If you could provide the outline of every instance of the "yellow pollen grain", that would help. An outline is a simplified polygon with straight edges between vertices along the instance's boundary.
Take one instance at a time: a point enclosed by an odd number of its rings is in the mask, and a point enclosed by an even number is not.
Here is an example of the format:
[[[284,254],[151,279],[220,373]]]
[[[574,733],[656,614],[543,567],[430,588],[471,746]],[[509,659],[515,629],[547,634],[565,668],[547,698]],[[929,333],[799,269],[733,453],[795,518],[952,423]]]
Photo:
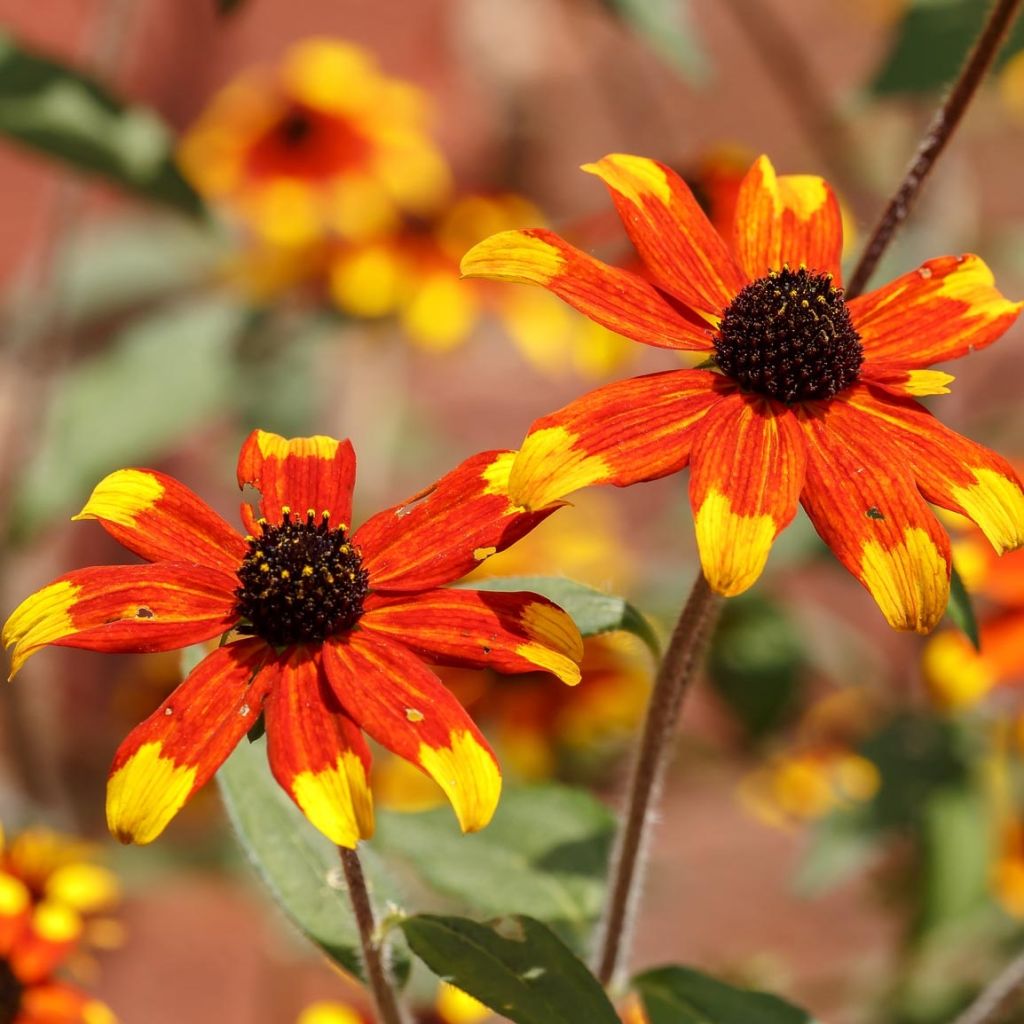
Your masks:
[[[405,708],[405,716],[408,721],[412,723],[418,723],[423,721],[425,717],[422,711],[412,708]]]
[[[260,564],[259,569],[262,572],[269,572],[270,566],[268,562],[264,562]]]
[[[310,565],[305,565],[302,569],[302,576],[307,577],[314,575],[314,568]]]
[[[283,569],[280,573],[280,579],[289,579],[291,574],[289,570]]]
[[[474,548],[473,557],[476,561],[483,561],[495,554],[497,550],[497,548],[493,546]]]

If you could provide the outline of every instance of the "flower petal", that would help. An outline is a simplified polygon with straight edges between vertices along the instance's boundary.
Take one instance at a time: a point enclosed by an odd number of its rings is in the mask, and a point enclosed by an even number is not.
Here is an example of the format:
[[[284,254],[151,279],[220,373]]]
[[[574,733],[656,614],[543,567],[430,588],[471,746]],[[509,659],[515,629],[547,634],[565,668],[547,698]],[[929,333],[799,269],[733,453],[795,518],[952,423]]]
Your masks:
[[[354,849],[361,838],[371,838],[374,830],[373,802],[369,786],[370,752],[358,727],[341,708],[323,672],[319,658],[299,649],[281,663],[279,683],[269,693],[265,708],[268,756],[273,775],[310,821],[336,845]]]
[[[251,638],[217,648],[198,665],[153,714],[131,732],[118,749],[111,768],[107,792],[107,821],[111,833],[123,843],[147,844],[155,839],[193,794],[212,777],[237,744],[258,719],[268,688],[279,679],[275,663],[260,671],[271,652],[265,642]]]
[[[995,287],[993,275],[985,263],[975,255],[938,257],[866,295],[850,300],[848,305],[853,323],[860,335],[865,355],[864,374],[869,377],[872,364],[883,363],[906,367],[923,367],[942,361],[957,358],[993,343],[1014,323],[1024,303],[1008,301]]]
[[[952,375],[941,371],[926,369],[911,369],[887,366],[884,364],[872,363],[862,369],[861,378],[864,382],[882,388],[895,395],[904,396],[925,396],[951,393],[949,386],[956,378]]]
[[[254,430],[243,444],[239,457],[237,473],[239,487],[252,484],[261,494],[260,508],[263,516],[273,524],[281,522],[286,507],[302,518],[311,510],[317,518],[325,511],[329,513],[332,527],[348,527],[351,523],[352,496],[356,467],[355,455],[349,440],[340,441],[324,436],[288,439],[262,430]]]
[[[25,928],[19,936],[7,959],[10,966],[19,981],[29,987],[49,976],[68,956],[80,939],[83,927],[82,920],[79,914],[65,905],[49,900],[44,900],[34,905]]]
[[[920,490],[929,502],[967,516],[975,522],[999,554],[1024,546],[1024,493],[1013,467],[999,455],[946,427],[914,400],[876,397],[866,388],[858,387],[850,391],[849,404],[874,420],[878,433],[884,433],[909,463]]]
[[[635,273],[610,266],[579,250],[548,229],[502,231],[475,245],[462,259],[461,271],[464,275],[503,281],[541,285],[592,320],[616,333],[641,343],[666,348],[705,351],[713,348],[708,325],[671,304],[658,289]]]
[[[814,404],[797,412],[808,443],[808,465],[802,503],[818,533],[842,562],[871,593],[892,628],[928,633],[942,617],[949,599],[950,549],[948,537],[920,495],[903,452],[871,418],[851,406],[844,397]]]
[[[653,160],[624,154],[612,154],[582,169],[598,176],[608,187],[629,236],[644,262],[647,271],[653,282],[710,322],[716,323],[727,305],[747,282],[724,241],[715,230],[682,178],[668,167]]]
[[[582,488],[596,484],[628,485],[665,476],[683,468],[688,462],[697,422],[735,387],[719,374],[701,370],[674,370],[622,380],[598,388],[557,411],[534,422],[515,461],[509,480],[510,499],[526,508],[538,508]]]
[[[533,512],[514,505],[508,495],[508,477],[516,453],[512,451],[488,451],[471,457],[428,489],[401,505],[382,511],[363,524],[353,535],[352,542],[361,552],[373,591],[404,591],[425,590],[459,579],[493,554],[504,549],[534,528],[561,505],[553,504]]]
[[[174,650],[224,633],[237,622],[235,589],[238,579],[218,569],[164,562],[155,564],[91,567],[67,573],[23,601],[8,618],[3,631],[3,646],[13,647],[11,676],[40,648],[50,644],[108,652],[132,653]]]
[[[18,1024],[117,1024],[117,1018],[109,1008],[90,994],[62,982],[49,981],[26,988],[22,996]]]
[[[435,675],[413,653],[398,644],[360,631],[327,641],[323,648],[324,667],[337,698],[351,717],[377,742],[420,768],[440,785],[451,803],[463,831],[477,831],[491,820],[500,795],[501,777],[497,762],[485,739],[462,706]]]
[[[583,641],[573,621],[561,608],[543,597],[528,593],[509,593],[446,589],[428,592],[369,608],[362,616],[360,627],[395,639],[436,664],[489,668],[510,674],[546,670],[572,686],[580,680],[579,662],[583,655]]]
[[[828,183],[821,177],[806,175],[777,176],[774,168],[767,156],[761,156],[751,167],[740,186],[734,221],[734,245],[741,266],[749,278],[756,279],[787,264],[794,269],[805,265],[811,272],[832,274],[838,287],[841,281],[840,265],[843,245],[842,218],[837,198]]]
[[[806,445],[792,412],[782,404],[738,392],[725,398],[701,420],[691,459],[690,497],[694,515],[697,542],[704,574],[713,590],[725,596],[735,596],[750,587],[762,573],[773,541],[795,516],[806,470]]]
[[[145,469],[121,469],[107,476],[97,485],[85,506],[73,520],[95,519],[119,542],[134,553],[150,561],[188,562],[219,568],[227,572],[234,572],[246,553],[245,541],[232,527],[187,487],[163,473]]]

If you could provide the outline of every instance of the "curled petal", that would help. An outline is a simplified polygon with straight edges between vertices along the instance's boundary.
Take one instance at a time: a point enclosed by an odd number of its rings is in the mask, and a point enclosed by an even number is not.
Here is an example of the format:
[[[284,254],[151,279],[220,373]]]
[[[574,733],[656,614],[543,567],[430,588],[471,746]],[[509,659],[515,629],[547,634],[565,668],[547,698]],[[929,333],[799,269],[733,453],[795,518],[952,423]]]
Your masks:
[[[550,672],[572,686],[580,680],[579,662],[583,655],[583,643],[576,625],[564,611],[543,597],[527,593],[508,593],[445,589],[395,600],[368,609],[361,619],[360,627],[393,638],[437,664],[491,668],[499,672],[520,673],[541,670]]]
[[[263,641],[253,639],[229,644],[212,651],[188,676],[148,719],[132,730],[117,751],[110,772],[107,793],[107,823],[112,834],[123,843],[145,844],[155,840],[192,795],[212,777],[240,740],[258,719],[267,692],[279,675],[273,663],[261,671],[271,652]]]
[[[696,537],[704,574],[713,590],[726,596],[735,596],[750,587],[762,572],[773,541],[795,516],[806,469],[806,445],[793,415],[783,404],[738,393],[725,397],[700,423],[691,461],[690,497],[695,521]]]
[[[3,646],[12,648],[12,677],[30,655],[49,644],[108,652],[131,653],[171,650],[197,643],[228,631],[237,621],[234,590],[238,579],[218,569],[164,562],[148,565],[105,566],[82,569],[66,574],[27,598],[13,611],[3,629]]]
[[[450,801],[463,831],[476,831],[485,826],[492,817],[500,795],[501,775],[494,755],[465,709],[414,653],[399,644],[367,632],[356,632],[326,642],[323,649],[324,666],[337,698],[349,715],[378,743],[417,766],[438,783]]]

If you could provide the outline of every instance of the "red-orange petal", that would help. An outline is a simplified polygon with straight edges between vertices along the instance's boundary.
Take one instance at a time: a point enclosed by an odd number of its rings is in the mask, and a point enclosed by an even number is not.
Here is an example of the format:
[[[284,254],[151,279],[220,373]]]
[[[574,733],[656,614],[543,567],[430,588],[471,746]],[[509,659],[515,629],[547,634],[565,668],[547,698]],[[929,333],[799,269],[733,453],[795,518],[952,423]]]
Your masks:
[[[749,278],[756,279],[787,264],[794,269],[805,265],[811,272],[832,274],[838,287],[842,278],[840,266],[843,242],[842,219],[838,201],[831,187],[823,178],[810,175],[777,175],[769,159],[763,155],[755,161],[742,182],[737,199],[734,224],[734,245],[741,266]]]
[[[671,304],[658,289],[637,274],[605,264],[571,245],[553,232],[543,229],[500,232],[475,245],[462,259],[461,272],[466,276],[543,286],[590,319],[616,333],[641,343],[666,348],[702,351],[713,349],[708,323]]]
[[[683,179],[667,166],[649,159],[623,154],[612,154],[582,169],[598,176],[608,187],[626,229],[653,282],[714,325],[726,307],[747,281],[725,242],[713,227]]]
[[[286,508],[302,519],[311,511],[317,519],[326,511],[333,527],[348,527],[351,523],[352,497],[356,468],[355,454],[349,440],[340,441],[324,436],[288,439],[259,429],[252,432],[244,443],[239,456],[237,475],[239,487],[251,485],[261,493],[259,506],[263,516],[273,524],[281,522]]]
[[[28,987],[23,994],[17,1024],[117,1024],[117,1018],[107,1006],[88,993],[62,982],[50,981]]]
[[[212,776],[259,717],[266,693],[280,675],[275,661],[267,661],[273,652],[262,640],[249,639],[221,646],[206,657],[148,719],[132,730],[117,751],[111,768],[107,792],[107,820],[111,833],[123,843],[146,844],[155,839],[190,798]]]
[[[129,550],[150,561],[188,562],[233,572],[246,554],[245,541],[229,524],[187,487],[165,474],[150,469],[121,469],[107,476],[97,485],[85,506],[73,519],[97,519],[105,530]]]
[[[164,562],[151,564],[83,568],[64,575],[24,600],[11,614],[3,629],[3,645],[12,648],[12,676],[30,655],[49,644],[109,652],[132,653],[172,650],[202,641],[226,632],[237,622],[235,589],[238,579],[220,569]]]
[[[792,411],[780,403],[741,393],[726,396],[700,423],[691,458],[690,496],[703,572],[713,590],[726,596],[735,596],[750,587],[762,573],[773,541],[795,516],[806,470],[806,444]]]
[[[342,709],[325,676],[320,659],[299,648],[283,659],[279,684],[272,688],[265,705],[269,763],[276,779],[308,819],[336,845],[355,849],[360,839],[372,837],[374,827],[373,804],[369,785],[370,751],[358,727]]]
[[[372,590],[394,592],[425,590],[457,580],[495,553],[501,551],[527,533],[560,506],[554,503],[533,512],[517,506],[508,497],[508,478],[516,453],[512,451],[488,451],[472,456],[420,494],[369,519],[353,534],[353,544],[360,550]]]
[[[701,370],[673,370],[622,380],[600,387],[553,413],[534,422],[515,461],[509,480],[510,499],[524,507],[539,508],[586,486],[600,484],[628,485],[665,476],[686,467],[699,420],[736,387],[719,374]]]
[[[324,666],[339,701],[349,714],[376,742],[419,767],[442,787],[452,805],[463,831],[475,831],[487,825],[497,806],[501,787],[500,771],[492,751],[469,715],[433,672],[410,650],[385,638],[358,631],[325,642],[323,649]]]
[[[994,452],[946,427],[913,399],[877,396],[865,387],[856,387],[849,392],[848,403],[874,422],[877,433],[884,434],[909,464],[922,494],[930,502],[969,517],[975,522],[999,554],[1024,546],[1024,493],[1017,475],[1010,463]]]
[[[842,562],[870,592],[891,626],[897,629],[928,633],[942,617],[948,602],[950,567],[950,540],[919,493],[903,451],[867,416],[842,397],[801,408],[796,414],[807,438],[808,460],[802,503],[820,536]]]
[[[850,300],[849,309],[853,323],[861,338],[865,355],[864,376],[870,376],[871,364],[878,363],[914,368],[956,358],[993,343],[1014,323],[1024,303],[1008,301],[995,287],[993,275],[985,263],[975,255],[941,257],[926,261],[922,266],[863,296]]]
[[[507,673],[549,671],[571,686],[579,681],[583,643],[576,625],[562,609],[545,598],[529,593],[484,592],[446,589],[370,605],[360,621],[360,627],[399,641],[435,664],[488,668]]]

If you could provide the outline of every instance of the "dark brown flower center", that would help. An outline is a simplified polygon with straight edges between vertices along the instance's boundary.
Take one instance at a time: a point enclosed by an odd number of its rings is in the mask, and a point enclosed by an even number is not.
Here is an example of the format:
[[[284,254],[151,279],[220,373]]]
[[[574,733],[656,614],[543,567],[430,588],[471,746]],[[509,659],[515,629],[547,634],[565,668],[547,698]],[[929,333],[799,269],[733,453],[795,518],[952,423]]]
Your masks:
[[[15,974],[8,961],[0,958],[0,1024],[13,1024],[19,1015],[24,987],[22,983]]]
[[[795,271],[787,268],[758,279],[745,287],[727,307],[715,339],[715,361],[720,369],[746,389],[788,403],[833,397],[856,382],[864,356],[859,336],[854,328],[841,289],[835,288],[831,275],[813,273],[804,268]]]
[[[268,525],[262,520],[263,533],[250,541],[248,553],[238,571],[237,612],[241,620],[240,632],[256,635],[277,647],[308,642],[317,642],[355,625],[363,611],[363,603],[368,591],[368,577],[358,552],[351,544],[344,526],[332,530],[326,511],[318,519],[311,509],[303,521],[285,510],[282,525]]]

